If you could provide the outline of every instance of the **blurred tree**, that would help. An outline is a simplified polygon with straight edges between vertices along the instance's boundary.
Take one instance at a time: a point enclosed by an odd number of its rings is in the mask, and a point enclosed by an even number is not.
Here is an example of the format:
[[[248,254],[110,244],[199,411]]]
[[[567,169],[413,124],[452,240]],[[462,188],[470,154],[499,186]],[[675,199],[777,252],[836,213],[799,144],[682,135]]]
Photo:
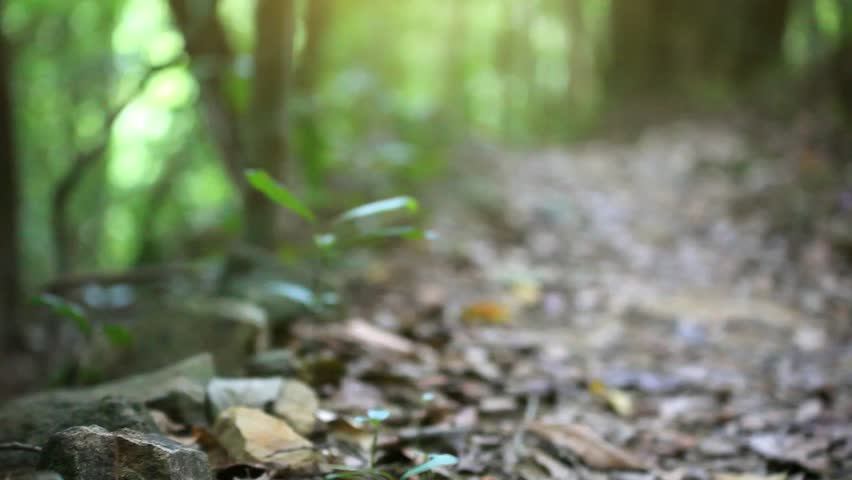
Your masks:
[[[289,146],[287,105],[294,36],[293,0],[259,0],[255,12],[254,66],[250,118],[245,122],[226,93],[225,84],[232,74],[235,56],[218,15],[218,1],[206,2],[191,2],[187,0],[169,0],[174,18],[184,38],[187,52],[192,60],[194,73],[200,86],[202,103],[210,132],[217,145],[234,184],[242,194],[246,239],[252,244],[270,248],[276,246],[276,207],[254,189],[246,188],[243,173],[244,168],[262,168],[278,179],[286,178]],[[250,129],[246,132],[239,128],[245,123]]]
[[[212,139],[218,147],[226,170],[237,188],[244,192],[243,171],[242,163],[246,153],[243,146],[239,129],[240,121],[237,111],[225,95],[225,84],[234,61],[234,54],[228,43],[224,29],[217,15],[218,1],[202,2],[192,2],[188,0],[168,0],[172,13],[178,28],[183,36],[186,50],[192,62],[194,73],[199,85],[202,106]]]
[[[300,155],[305,177],[315,194],[321,189],[328,170],[328,155],[326,142],[321,133],[318,100],[318,90],[324,65],[325,52],[332,11],[330,0],[308,0],[305,24],[306,41],[300,56],[300,61],[295,76],[294,85],[303,105],[296,120],[296,130],[300,136]]]
[[[698,3],[675,0],[612,0],[609,22],[610,59],[604,76],[610,91],[622,95],[637,95],[675,93],[692,84],[709,81],[735,82],[750,81],[778,65],[782,59],[782,41],[791,4],[791,0],[724,0]]]
[[[294,9],[292,0],[259,0],[256,10],[255,31],[254,74],[251,131],[250,137],[252,141],[249,167],[262,169],[277,179],[287,178],[289,160],[288,109],[288,97],[292,60],[294,29]],[[276,245],[276,219],[278,208],[256,189],[248,189],[245,198],[245,217],[248,239],[253,244],[270,248]]]
[[[840,22],[841,27],[840,34],[840,39],[833,53],[832,63],[834,83],[834,87],[837,92],[847,119],[852,122],[852,1],[848,0],[837,0],[837,4],[841,15]],[[847,161],[852,162],[852,158]]]
[[[444,106],[448,117],[455,120],[458,129],[464,129],[470,118],[469,97],[466,90],[466,81],[469,75],[467,68],[466,49],[469,39],[469,31],[468,18],[469,2],[457,1],[450,6],[450,18],[447,36],[446,67],[446,83],[444,91]]]
[[[16,163],[14,111],[11,79],[12,59],[6,37],[0,30],[0,253],[0,317],[0,337],[4,348],[12,348],[19,344],[16,317],[20,284],[18,262],[18,177]],[[0,13],[5,8],[4,2],[0,0]]]

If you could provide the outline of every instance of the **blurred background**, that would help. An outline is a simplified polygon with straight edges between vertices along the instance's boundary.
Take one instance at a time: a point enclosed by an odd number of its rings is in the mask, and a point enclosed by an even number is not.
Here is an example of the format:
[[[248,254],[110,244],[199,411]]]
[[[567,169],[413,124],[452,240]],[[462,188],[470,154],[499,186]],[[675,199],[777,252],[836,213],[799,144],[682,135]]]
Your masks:
[[[369,200],[404,194],[425,198],[449,176],[477,175],[500,153],[562,148],[592,139],[628,138],[641,127],[688,115],[734,123],[747,111],[803,134],[797,169],[832,167],[827,177],[848,183],[848,131],[852,101],[852,2],[837,0],[437,0],[2,0],[0,30],[0,252],[0,310],[4,336],[14,348],[48,345],[21,326],[29,298],[45,290],[63,294],[108,275],[129,272],[110,286],[175,275],[185,266],[218,258],[224,271],[246,271],[232,258],[272,254],[283,260],[306,258],[296,245],[310,237],[304,224],[247,185],[243,172],[251,168],[267,171],[324,219]],[[102,296],[80,291],[75,298],[91,306],[104,304]],[[129,290],[118,289],[110,302],[123,306]],[[487,212],[491,200],[458,196],[458,202],[481,202]],[[427,213],[438,206],[423,201]]]

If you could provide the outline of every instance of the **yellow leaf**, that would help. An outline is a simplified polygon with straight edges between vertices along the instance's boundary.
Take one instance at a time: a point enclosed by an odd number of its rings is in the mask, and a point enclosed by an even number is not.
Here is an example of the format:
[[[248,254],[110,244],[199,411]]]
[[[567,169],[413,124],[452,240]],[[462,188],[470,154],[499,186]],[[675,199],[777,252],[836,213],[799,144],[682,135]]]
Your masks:
[[[517,299],[520,304],[524,306],[529,306],[538,303],[541,297],[541,291],[538,285],[530,282],[526,282],[522,283],[516,283],[512,288],[512,294],[515,299]]]
[[[484,301],[471,304],[466,307],[462,314],[462,320],[468,323],[475,323],[479,322],[497,324],[507,323],[509,316],[508,309],[499,303],[491,301]]]
[[[612,410],[619,415],[624,417],[628,417],[632,415],[634,411],[634,407],[632,397],[624,391],[608,387],[601,380],[594,380],[588,384],[588,389],[591,394],[605,401]]]

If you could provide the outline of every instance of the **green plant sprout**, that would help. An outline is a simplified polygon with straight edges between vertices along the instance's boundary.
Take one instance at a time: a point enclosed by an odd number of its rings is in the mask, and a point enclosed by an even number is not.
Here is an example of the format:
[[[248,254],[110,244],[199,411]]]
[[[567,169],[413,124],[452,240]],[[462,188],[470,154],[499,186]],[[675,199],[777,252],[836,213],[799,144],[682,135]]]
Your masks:
[[[429,405],[435,401],[436,397],[435,392],[427,391],[422,394],[420,399],[423,414],[417,423],[417,433],[415,446],[419,450],[421,446],[421,439],[422,435],[428,415]]]
[[[73,323],[85,340],[83,352],[78,351],[62,369],[58,372],[54,382],[67,383],[83,383],[93,380],[99,380],[103,372],[99,367],[90,365],[86,358],[91,356],[95,334],[99,331],[111,346],[117,348],[124,347],[132,343],[133,339],[132,335],[124,326],[110,323],[103,323],[96,325],[86,314],[81,306],[71,301],[50,293],[44,293],[33,299],[33,303],[50,309],[52,313]]]
[[[394,480],[398,479],[388,472],[375,468],[378,439],[382,422],[389,418],[390,414],[386,409],[369,409],[366,416],[359,416],[354,419],[358,424],[368,423],[372,428],[372,436],[367,467],[352,467],[341,465],[332,465],[331,468],[336,471],[325,476],[326,480],[343,479]],[[438,467],[454,465],[458,462],[458,458],[449,454],[429,454],[425,462],[406,471],[398,480],[404,480],[415,475],[434,471]]]
[[[432,239],[434,234],[410,225],[378,226],[364,226],[365,221],[396,212],[410,216],[419,213],[419,203],[411,196],[399,196],[371,202],[348,210],[331,219],[321,222],[312,210],[265,171],[253,169],[245,172],[249,185],[266,196],[270,200],[301,217],[311,225],[313,242],[312,246],[318,262],[318,267],[314,273],[314,285],[310,288],[288,283],[285,288],[276,288],[275,292],[316,312],[320,312],[329,300],[336,300],[336,296],[321,292],[326,286],[320,275],[327,269],[330,260],[351,248],[379,240],[392,238],[413,239]]]
[[[52,294],[44,293],[34,299],[34,303],[41,306],[48,307],[53,313],[74,323],[77,329],[87,341],[92,341],[96,329],[94,324],[88,317],[81,306],[73,302]],[[114,346],[126,346],[132,342],[132,336],[126,328],[120,325],[109,323],[101,323],[100,330],[106,339]]]

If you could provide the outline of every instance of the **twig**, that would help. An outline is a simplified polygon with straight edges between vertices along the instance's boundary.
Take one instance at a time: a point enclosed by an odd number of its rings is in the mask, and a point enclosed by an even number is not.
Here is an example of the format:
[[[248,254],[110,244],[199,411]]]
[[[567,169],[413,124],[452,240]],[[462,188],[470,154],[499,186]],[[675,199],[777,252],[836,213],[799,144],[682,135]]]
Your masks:
[[[23,451],[37,453],[42,453],[42,447],[36,445],[28,444],[20,442],[4,442],[0,444],[0,451]]]
[[[280,449],[272,452],[265,457],[268,459],[270,459],[276,455],[284,453],[303,451],[320,451],[328,447],[327,445],[307,445],[309,446],[292,447]]]
[[[506,472],[511,472],[525,451],[523,440],[524,440],[524,434],[528,426],[537,416],[540,400],[537,395],[529,395],[527,399],[524,417],[518,424],[513,435],[512,444],[505,450],[504,457],[504,468]]]

